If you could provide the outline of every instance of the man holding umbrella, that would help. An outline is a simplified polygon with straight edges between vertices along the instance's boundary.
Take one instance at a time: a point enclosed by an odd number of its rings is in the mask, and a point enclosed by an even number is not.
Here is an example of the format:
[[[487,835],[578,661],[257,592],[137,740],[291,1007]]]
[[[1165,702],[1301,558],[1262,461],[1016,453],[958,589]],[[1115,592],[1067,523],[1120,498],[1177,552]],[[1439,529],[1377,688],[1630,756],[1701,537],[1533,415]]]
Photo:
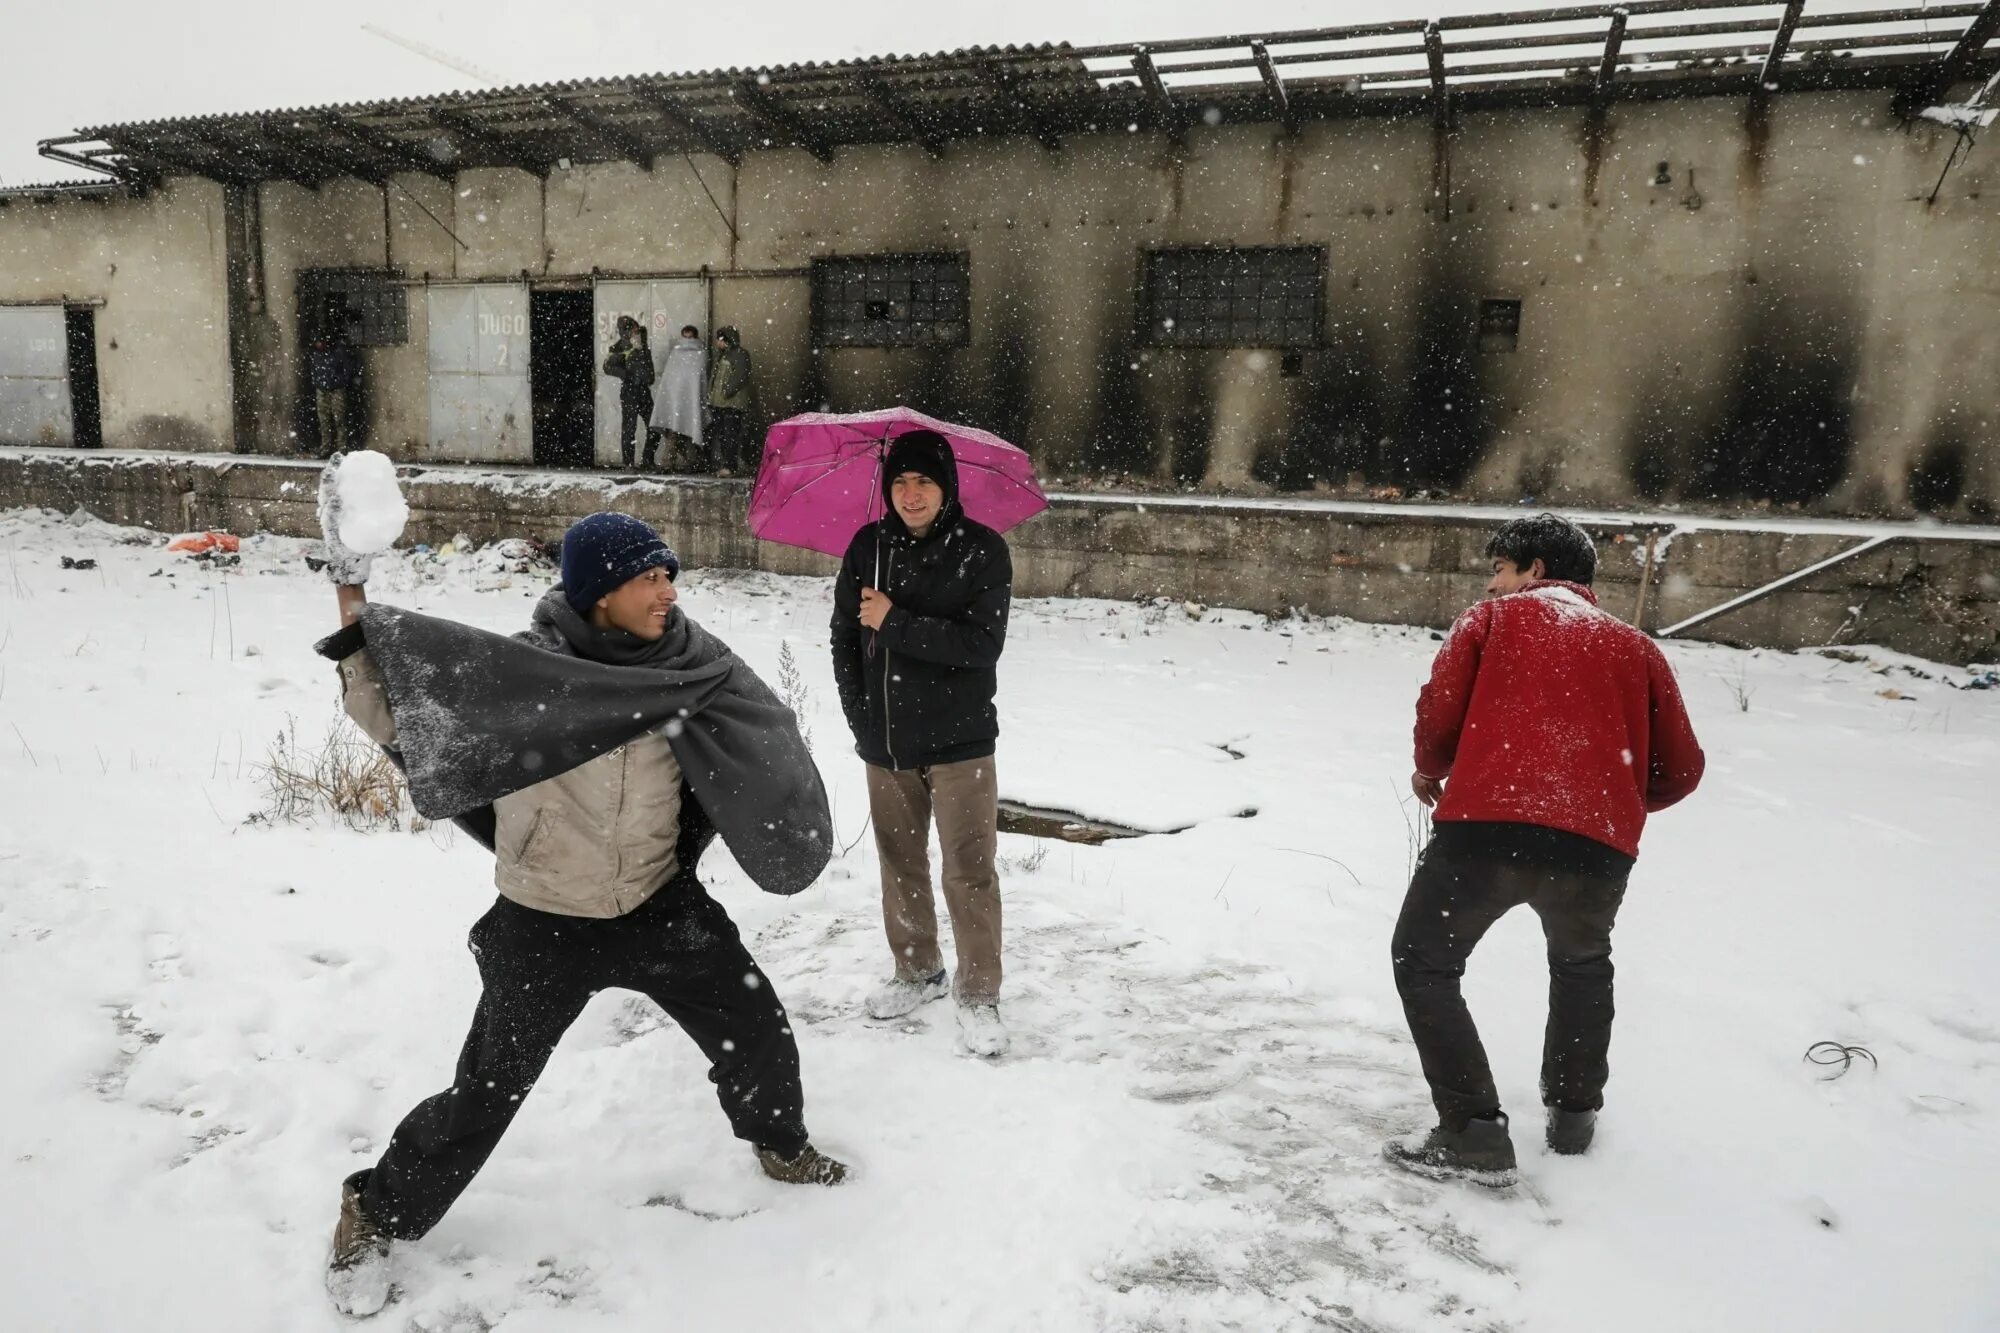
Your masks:
[[[975,1056],[998,1057],[1010,1042],[997,1008],[1001,979],[1001,903],[997,870],[996,665],[1003,649],[1013,575],[1008,545],[994,529],[968,518],[960,499],[959,468],[950,440],[935,430],[915,428],[888,442],[879,478],[887,514],[854,533],[837,580],[831,630],[834,670],[844,712],[864,762],[881,871],[885,925],[895,973],[866,1003],[872,1018],[896,1019],[956,989],[961,1047]],[[943,853],[943,890],[955,937],[958,974],[951,984],[940,953],[928,855],[929,828],[935,820]]]

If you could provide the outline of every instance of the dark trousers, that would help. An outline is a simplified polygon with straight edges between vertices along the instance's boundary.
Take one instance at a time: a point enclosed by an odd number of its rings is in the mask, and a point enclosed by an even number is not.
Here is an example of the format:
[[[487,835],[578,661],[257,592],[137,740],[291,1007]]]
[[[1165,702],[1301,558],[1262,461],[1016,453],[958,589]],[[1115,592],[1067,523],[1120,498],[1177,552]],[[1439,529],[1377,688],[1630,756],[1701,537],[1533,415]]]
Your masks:
[[[404,1240],[420,1237],[438,1223],[494,1151],[562,1035],[596,991],[616,987],[645,993],[693,1039],[710,1061],[710,1078],[737,1138],[792,1156],[807,1143],[797,1047],[783,1007],[724,911],[692,878],[683,876],[626,916],[606,920],[542,913],[501,898],[473,927],[468,940],[485,985],[450,1088],[421,1103],[402,1120],[378,1164],[361,1181],[363,1211],[382,1232]]]
[[[747,414],[743,410],[734,408],[711,408],[705,437],[715,467],[736,473],[742,471],[748,430]]]
[[[648,424],[653,408],[652,396],[649,392],[639,397],[621,396],[620,448],[623,466],[633,466],[638,441],[648,433]]]
[[[1413,876],[1391,944],[1396,983],[1441,1123],[1452,1130],[1499,1110],[1499,1099],[1484,1049],[1460,989],[1468,958],[1489,928],[1510,909],[1526,903],[1540,918],[1546,938],[1551,980],[1541,1079],[1543,1103],[1580,1111],[1602,1107],[1614,1010],[1610,937],[1632,861],[1586,838],[1522,825],[1441,824]]]

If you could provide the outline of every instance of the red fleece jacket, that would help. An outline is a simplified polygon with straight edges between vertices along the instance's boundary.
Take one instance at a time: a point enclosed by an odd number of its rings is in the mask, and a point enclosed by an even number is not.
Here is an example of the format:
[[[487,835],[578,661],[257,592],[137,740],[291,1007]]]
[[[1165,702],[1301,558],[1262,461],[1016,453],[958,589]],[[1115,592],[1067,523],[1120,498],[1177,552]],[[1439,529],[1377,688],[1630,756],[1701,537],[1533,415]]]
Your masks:
[[[1415,764],[1419,774],[1448,781],[1434,816],[1439,822],[1484,821],[1531,824],[1575,833],[1636,857],[1647,813],[1673,805],[1694,791],[1706,767],[1670,666],[1650,637],[1599,609],[1589,588],[1559,581],[1537,581],[1512,594],[1480,602],[1457,618],[1416,705]]]

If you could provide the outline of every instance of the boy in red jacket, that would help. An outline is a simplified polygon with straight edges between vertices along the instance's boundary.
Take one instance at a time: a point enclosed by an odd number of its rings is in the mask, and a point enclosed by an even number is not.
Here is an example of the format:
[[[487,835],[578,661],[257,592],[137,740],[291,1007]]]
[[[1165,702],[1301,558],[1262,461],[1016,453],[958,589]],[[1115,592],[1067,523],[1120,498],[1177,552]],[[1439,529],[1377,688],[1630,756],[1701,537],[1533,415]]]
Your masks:
[[[1396,982],[1441,1122],[1422,1141],[1387,1145],[1390,1161],[1420,1173],[1504,1185],[1514,1180],[1515,1154],[1488,1062],[1459,986],[1469,955],[1496,920],[1523,902],[1536,910],[1547,936],[1551,984],[1541,1083],[1550,1149],[1568,1155],[1587,1150],[1602,1100],[1613,1011],[1610,936],[1647,814],[1673,805],[1694,790],[1705,768],[1670,666],[1650,638],[1599,609],[1591,589],[1597,556],[1590,536],[1566,519],[1547,514],[1506,523],[1486,547],[1494,572],[1484,600],[1458,617],[1416,706],[1414,793],[1435,811],[1435,828],[1410,885],[1391,946]]]

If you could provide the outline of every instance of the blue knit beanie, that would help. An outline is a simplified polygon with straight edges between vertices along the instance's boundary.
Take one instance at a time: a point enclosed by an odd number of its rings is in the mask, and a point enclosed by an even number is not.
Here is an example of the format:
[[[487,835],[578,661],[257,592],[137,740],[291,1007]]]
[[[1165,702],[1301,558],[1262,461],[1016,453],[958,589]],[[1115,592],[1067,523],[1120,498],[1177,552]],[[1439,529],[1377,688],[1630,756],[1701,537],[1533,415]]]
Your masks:
[[[678,558],[655,531],[640,520],[619,512],[603,511],[581,519],[567,530],[561,546],[561,582],[567,602],[584,617],[600,598],[653,567],[664,566],[670,577],[677,576],[681,567]]]

